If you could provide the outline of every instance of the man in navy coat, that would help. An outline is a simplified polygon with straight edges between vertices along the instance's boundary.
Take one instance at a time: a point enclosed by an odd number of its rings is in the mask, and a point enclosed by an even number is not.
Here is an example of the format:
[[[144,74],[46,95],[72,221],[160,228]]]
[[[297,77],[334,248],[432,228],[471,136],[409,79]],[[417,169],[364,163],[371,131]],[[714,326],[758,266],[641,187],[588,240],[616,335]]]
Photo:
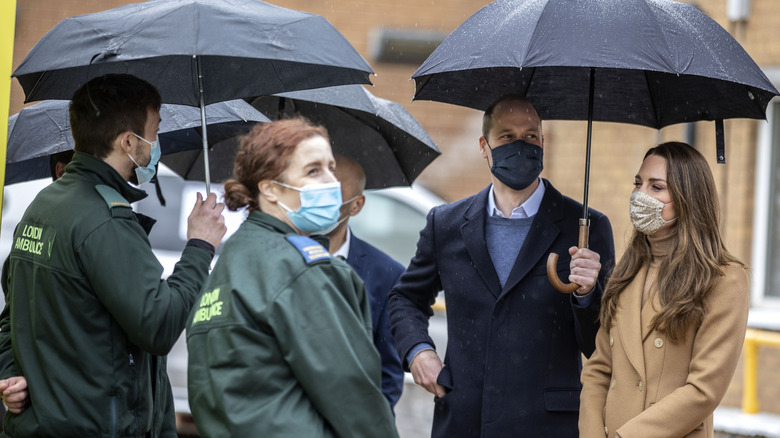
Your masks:
[[[372,323],[374,343],[380,355],[382,366],[382,390],[392,409],[400,398],[403,387],[404,372],[391,335],[387,303],[389,293],[404,271],[404,267],[385,253],[352,234],[348,226],[349,217],[357,215],[362,209],[366,198],[362,195],[367,181],[364,171],[358,162],[348,157],[337,155],[335,175],[341,183],[343,204],[341,210],[341,223],[327,235],[330,239],[329,250],[335,256],[345,258],[348,263],[364,281],[369,300]]]
[[[582,352],[587,356],[594,352],[600,302],[606,276],[614,263],[614,247],[611,226],[605,215],[590,209],[590,248],[576,249],[582,205],[558,192],[550,182],[539,177],[542,168],[543,138],[540,118],[531,103],[520,96],[505,96],[487,109],[483,121],[483,135],[479,140],[481,155],[490,171],[492,184],[474,196],[432,209],[419,238],[417,252],[399,283],[391,292],[389,305],[393,333],[404,368],[410,370],[416,382],[434,395],[433,437],[577,437]],[[443,364],[428,333],[428,322],[437,293],[445,292],[448,332],[446,354]],[[580,286],[572,295],[559,292],[550,285],[546,275],[546,261],[550,251],[560,254],[557,272]]]

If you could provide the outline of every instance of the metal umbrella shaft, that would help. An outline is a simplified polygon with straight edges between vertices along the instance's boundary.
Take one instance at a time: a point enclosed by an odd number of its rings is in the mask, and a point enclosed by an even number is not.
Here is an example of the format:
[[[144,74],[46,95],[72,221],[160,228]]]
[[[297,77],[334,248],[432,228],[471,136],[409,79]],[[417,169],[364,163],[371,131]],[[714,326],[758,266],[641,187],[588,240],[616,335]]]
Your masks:
[[[595,88],[595,68],[590,68],[589,73],[589,94],[586,157],[582,216],[579,221],[579,229],[578,248],[588,248],[589,230],[588,201],[589,178],[591,149],[592,130],[593,112]],[[571,293],[577,290],[581,286],[575,283],[564,284],[559,278],[557,272],[557,262],[559,257],[557,253],[550,253],[548,257],[547,266],[547,272],[550,283],[559,291],[565,293]]]
[[[197,69],[199,103],[201,115],[203,148],[204,170],[206,189],[206,196],[211,193],[210,188],[210,174],[209,163],[207,125],[206,121],[205,104],[203,80],[202,66],[197,55],[194,56]]]

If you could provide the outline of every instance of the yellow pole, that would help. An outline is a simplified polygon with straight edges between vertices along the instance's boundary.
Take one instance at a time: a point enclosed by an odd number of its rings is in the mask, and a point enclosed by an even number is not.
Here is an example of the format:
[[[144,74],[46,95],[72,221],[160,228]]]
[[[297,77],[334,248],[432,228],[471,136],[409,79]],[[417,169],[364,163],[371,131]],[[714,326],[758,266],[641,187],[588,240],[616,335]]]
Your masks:
[[[743,413],[750,414],[758,413],[760,409],[757,394],[757,359],[759,347],[756,339],[749,330],[744,341],[744,349],[743,392],[742,409]]]
[[[754,414],[759,412],[760,408],[757,391],[757,382],[758,378],[757,373],[758,355],[760,346],[768,346],[780,348],[780,332],[748,328],[746,332],[743,351],[744,357],[742,411],[747,414]]]
[[[6,151],[8,121],[10,106],[11,75],[12,71],[15,28],[16,8],[16,0],[0,0],[0,217],[2,216],[3,194],[5,175]]]

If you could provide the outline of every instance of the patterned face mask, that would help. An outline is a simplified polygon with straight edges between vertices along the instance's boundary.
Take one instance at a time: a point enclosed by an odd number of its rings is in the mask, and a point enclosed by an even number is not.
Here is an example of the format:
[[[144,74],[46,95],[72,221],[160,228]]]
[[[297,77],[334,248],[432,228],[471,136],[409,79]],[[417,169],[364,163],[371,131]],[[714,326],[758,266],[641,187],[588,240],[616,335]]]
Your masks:
[[[647,235],[651,235],[670,223],[676,220],[676,218],[666,221],[662,216],[662,210],[666,204],[640,191],[632,192],[630,200],[629,212],[631,221],[634,227],[640,232]]]

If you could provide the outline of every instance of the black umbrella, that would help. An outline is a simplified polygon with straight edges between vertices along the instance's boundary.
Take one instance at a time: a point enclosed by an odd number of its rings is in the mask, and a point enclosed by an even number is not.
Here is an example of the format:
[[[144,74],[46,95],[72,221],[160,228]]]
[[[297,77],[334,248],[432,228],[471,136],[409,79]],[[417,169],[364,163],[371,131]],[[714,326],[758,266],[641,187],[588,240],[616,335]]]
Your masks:
[[[222,182],[231,177],[233,172],[235,156],[238,150],[240,136],[233,136],[211,144],[208,162],[207,165],[202,149],[192,149],[184,150],[161,157],[161,162],[186,180],[205,181],[206,175],[206,165],[213,181]]]
[[[299,114],[327,129],[335,153],[351,157],[360,163],[366,171],[368,189],[396,186],[407,186],[441,153],[422,126],[399,104],[373,95],[361,85],[340,86],[276,94],[255,99],[252,104],[271,119]]]
[[[416,86],[415,99],[435,100],[483,110],[503,95],[514,93],[530,98],[542,119],[588,120],[585,185],[580,233],[580,247],[587,246],[587,206],[592,120],[621,122],[660,128],[675,123],[714,120],[718,131],[718,162],[724,162],[722,120],[728,118],[764,118],[768,101],[779,93],[741,46],[719,25],[693,6],[669,0],[499,0],[484,7],[462,24],[439,46],[413,75]],[[551,254],[547,267],[553,282],[560,291],[576,291],[577,285],[563,285],[552,270],[558,255]]]
[[[5,185],[37,179],[50,177],[49,159],[51,155],[73,149],[74,143],[70,129],[68,106],[70,101],[60,100],[49,100],[24,108],[18,113],[9,117],[8,139],[7,143]],[[200,151],[202,142],[200,112],[198,108],[183,105],[163,104],[160,111],[161,121],[158,134],[163,160],[170,154],[174,154],[193,149]],[[243,100],[235,100],[212,104],[207,107],[207,122],[210,134],[209,141],[213,144],[246,132],[254,123],[271,121]]]
[[[352,83],[367,83],[371,68],[340,33],[322,17],[275,6],[256,0],[152,0],[142,3],[128,5],[102,12],[64,19],[40,40],[13,74],[23,87],[27,102],[45,99],[70,99],[75,90],[90,79],[109,73],[128,73],[146,80],[157,87],[166,103],[199,106],[204,113],[207,104],[233,99],[303,89]],[[203,150],[207,150],[205,128]],[[204,129],[206,116],[201,114]]]

